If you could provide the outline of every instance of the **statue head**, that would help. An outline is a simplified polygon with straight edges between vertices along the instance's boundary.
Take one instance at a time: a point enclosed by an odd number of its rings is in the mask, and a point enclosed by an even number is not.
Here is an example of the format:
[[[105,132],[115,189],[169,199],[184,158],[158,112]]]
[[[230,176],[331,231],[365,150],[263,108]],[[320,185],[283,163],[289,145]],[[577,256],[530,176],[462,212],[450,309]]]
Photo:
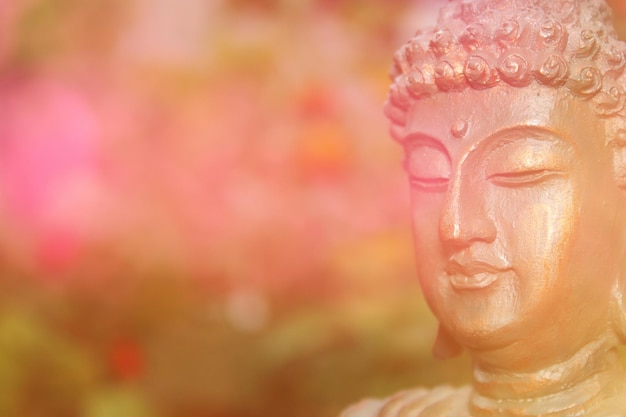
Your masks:
[[[603,0],[452,0],[442,11],[436,28],[419,32],[397,52],[391,74],[393,82],[386,106],[393,136],[406,150],[405,166],[410,178],[418,274],[426,299],[441,324],[435,351],[440,356],[451,356],[459,344],[474,353],[516,358],[522,364],[531,356],[539,367],[599,339],[615,345],[626,335],[622,302],[626,276],[626,79],[626,45],[618,40],[610,22],[611,14]]]

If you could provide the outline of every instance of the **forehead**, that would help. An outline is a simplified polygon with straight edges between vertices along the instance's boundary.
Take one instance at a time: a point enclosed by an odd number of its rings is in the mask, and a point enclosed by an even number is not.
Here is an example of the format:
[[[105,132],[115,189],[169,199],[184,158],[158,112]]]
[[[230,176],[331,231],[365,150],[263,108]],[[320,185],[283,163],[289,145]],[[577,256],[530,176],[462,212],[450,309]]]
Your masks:
[[[417,135],[424,135],[434,138],[449,148],[467,148],[495,135],[501,131],[509,131],[514,128],[524,126],[533,126],[542,128],[551,132],[557,137],[566,141],[576,148],[584,147],[585,149],[603,147],[604,143],[604,126],[588,103],[571,97],[564,90],[533,85],[525,88],[499,87],[482,90],[467,89],[461,92],[441,93],[416,101],[409,110],[404,134],[405,138]],[[465,126],[463,130],[459,133],[459,126]]]

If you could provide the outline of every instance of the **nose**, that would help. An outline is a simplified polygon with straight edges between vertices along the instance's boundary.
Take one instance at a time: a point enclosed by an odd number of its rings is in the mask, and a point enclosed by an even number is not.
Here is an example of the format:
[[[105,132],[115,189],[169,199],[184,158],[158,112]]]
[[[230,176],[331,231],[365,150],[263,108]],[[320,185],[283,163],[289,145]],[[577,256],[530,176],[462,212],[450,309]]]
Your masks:
[[[464,172],[457,172],[450,182],[442,208],[439,227],[440,238],[444,245],[453,250],[469,246],[475,242],[491,243],[495,240],[497,231],[489,211],[496,208],[488,206],[485,191],[480,185]]]

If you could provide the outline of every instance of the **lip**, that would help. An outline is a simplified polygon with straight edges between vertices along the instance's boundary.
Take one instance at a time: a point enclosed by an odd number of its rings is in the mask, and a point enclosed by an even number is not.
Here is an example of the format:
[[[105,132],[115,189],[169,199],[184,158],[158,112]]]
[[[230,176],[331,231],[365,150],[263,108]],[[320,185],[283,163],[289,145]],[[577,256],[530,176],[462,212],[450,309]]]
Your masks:
[[[490,286],[497,281],[501,274],[479,273],[481,274],[470,275],[472,276],[462,275],[450,275],[450,281],[451,285],[454,289],[461,290],[471,290],[482,289]]]
[[[490,286],[500,279],[509,269],[507,268],[501,268],[484,261],[472,261],[462,264],[455,261],[451,261],[446,268],[446,273],[449,278],[451,286],[455,289],[460,290],[474,290],[486,288]]]

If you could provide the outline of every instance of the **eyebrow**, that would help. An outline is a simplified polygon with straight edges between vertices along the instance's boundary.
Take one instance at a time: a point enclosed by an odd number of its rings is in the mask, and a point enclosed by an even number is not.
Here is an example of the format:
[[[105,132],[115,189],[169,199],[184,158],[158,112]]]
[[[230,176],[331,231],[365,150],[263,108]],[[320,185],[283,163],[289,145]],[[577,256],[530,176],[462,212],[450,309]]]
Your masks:
[[[402,143],[405,149],[420,144],[426,145],[430,145],[435,148],[443,151],[448,152],[447,148],[442,141],[430,135],[420,132],[415,132],[410,134],[405,137]]]
[[[529,125],[521,125],[502,129],[491,134],[477,144],[470,152],[482,149],[488,152],[487,159],[490,154],[511,143],[526,139],[531,139],[535,141],[546,142],[554,144],[562,144],[572,149],[576,149],[572,142],[561,136],[554,130],[543,126]]]
[[[563,142],[571,146],[571,142],[562,137],[554,130],[543,126],[529,125],[521,125],[519,126],[509,127],[497,131],[489,135],[483,142],[504,141],[507,143],[522,139],[526,139],[530,136],[534,139],[542,141],[555,142]]]
[[[570,141],[560,135],[556,130],[546,126],[530,125],[518,125],[516,126],[506,127],[490,134],[473,146],[469,151],[471,153],[481,149],[488,152],[485,159],[489,159],[490,155],[498,149],[509,144],[520,140],[527,139],[549,142],[555,144],[564,144],[570,148],[576,149],[576,146]],[[430,146],[445,153],[450,157],[448,148],[443,141],[427,133],[417,131],[407,134],[401,143],[405,150],[410,150],[414,147],[420,145]]]

